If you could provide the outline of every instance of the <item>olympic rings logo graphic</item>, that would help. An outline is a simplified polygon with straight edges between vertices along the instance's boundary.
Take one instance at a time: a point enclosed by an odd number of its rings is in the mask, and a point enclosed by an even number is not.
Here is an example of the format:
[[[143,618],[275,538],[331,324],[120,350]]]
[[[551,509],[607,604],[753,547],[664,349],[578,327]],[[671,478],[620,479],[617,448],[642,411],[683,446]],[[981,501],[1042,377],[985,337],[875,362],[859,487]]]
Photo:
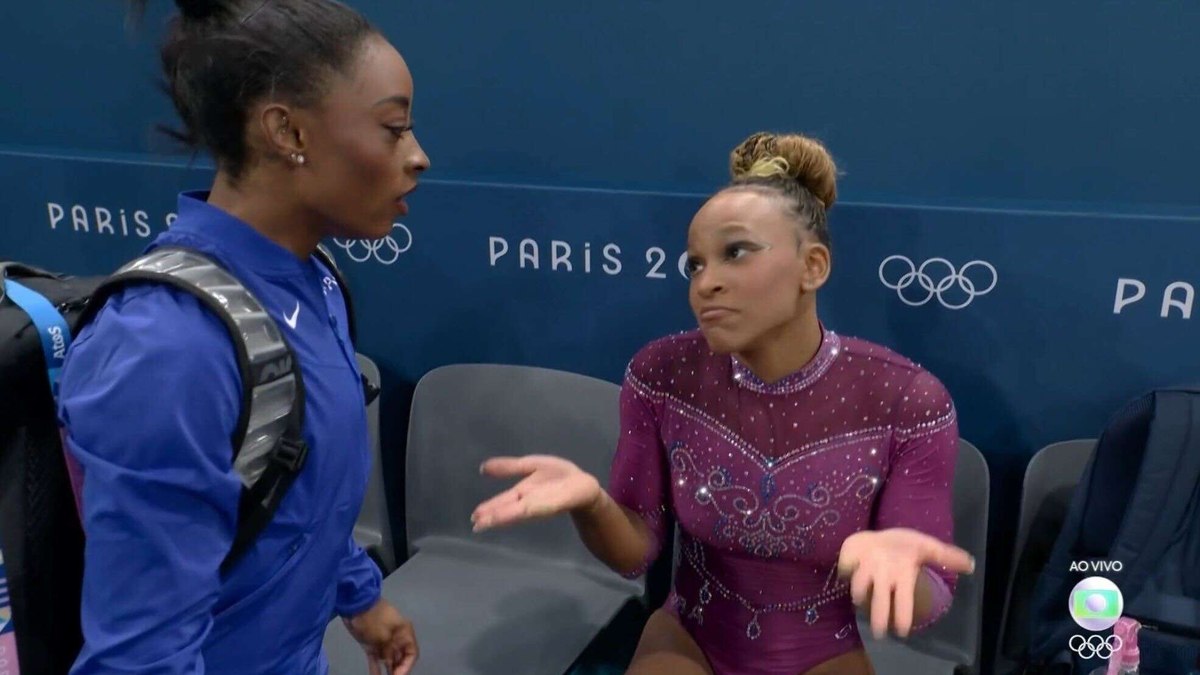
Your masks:
[[[1101,658],[1107,660],[1113,653],[1122,647],[1122,639],[1116,635],[1103,636],[1098,634],[1089,635],[1086,639],[1083,635],[1075,634],[1069,640],[1069,648],[1083,659]]]
[[[885,287],[896,291],[901,301],[910,306],[923,306],[935,297],[947,309],[957,310],[965,307],[978,296],[986,295],[994,289],[999,279],[994,265],[981,260],[973,260],[967,263],[959,271],[949,260],[939,257],[929,259],[917,266],[911,259],[901,255],[892,255],[882,261],[878,270],[879,279]],[[935,271],[943,271],[936,283],[931,274]],[[918,288],[913,291],[906,292],[915,282]]]
[[[393,232],[381,239],[374,240],[358,239],[333,239],[334,243],[345,251],[352,261],[363,263],[373,258],[378,262],[385,265],[395,264],[401,254],[407,252],[413,245],[413,236],[409,228],[402,223],[393,224]],[[401,233],[402,245],[393,236],[398,229]]]

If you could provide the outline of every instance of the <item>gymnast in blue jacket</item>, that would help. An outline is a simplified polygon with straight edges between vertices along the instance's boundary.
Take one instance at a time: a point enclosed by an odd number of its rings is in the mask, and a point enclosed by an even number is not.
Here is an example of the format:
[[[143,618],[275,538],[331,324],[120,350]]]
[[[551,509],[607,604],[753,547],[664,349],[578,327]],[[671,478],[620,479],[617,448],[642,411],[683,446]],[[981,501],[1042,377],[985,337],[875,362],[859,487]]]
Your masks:
[[[235,537],[241,482],[232,467],[231,436],[239,419],[242,386],[233,343],[219,318],[188,293],[160,284],[131,286],[113,296],[74,342],[64,368],[59,411],[69,454],[82,471],[81,509],[86,537],[82,614],[84,646],[72,672],[78,675],[129,673],[172,675],[215,673],[314,675],[329,671],[321,640],[330,617],[340,614],[368,654],[373,672],[382,660],[393,675],[409,673],[418,653],[412,625],[380,596],[381,572],[350,536],[366,489],[370,458],[364,400],[343,299],[329,272],[312,255],[324,237],[380,239],[408,209],[405,199],[430,163],[412,132],[413,82],[398,51],[356,12],[333,0],[177,0],[180,12],[171,24],[161,53],[168,89],[183,124],[180,139],[212,156],[218,169],[210,191],[181,194],[177,221],[150,246],[186,246],[214,258],[249,289],[277,321],[300,364],[307,398],[303,435],[309,446],[308,460],[268,526],[238,563],[224,573],[220,567]]]

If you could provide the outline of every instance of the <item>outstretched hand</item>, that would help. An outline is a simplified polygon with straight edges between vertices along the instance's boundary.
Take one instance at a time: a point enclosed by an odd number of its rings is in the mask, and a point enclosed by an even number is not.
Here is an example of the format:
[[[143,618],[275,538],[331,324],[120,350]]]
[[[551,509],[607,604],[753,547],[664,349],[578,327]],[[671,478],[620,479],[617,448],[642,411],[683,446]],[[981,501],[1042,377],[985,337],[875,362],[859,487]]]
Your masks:
[[[568,460],[548,455],[529,455],[521,457],[497,457],[485,461],[481,467],[481,473],[496,478],[522,478],[516,485],[477,506],[471,517],[475,532],[538,518],[542,518],[562,513],[585,511],[601,505],[604,494],[597,479]]]
[[[839,576],[850,579],[852,600],[860,607],[870,600],[870,623],[873,635],[882,638],[891,626],[902,638],[908,635],[914,623],[916,589],[921,569],[926,565],[944,567],[950,571],[969,574],[974,571],[974,558],[965,550],[918,531],[904,528],[894,528],[880,531],[860,531],[847,538],[841,548],[838,565]]]

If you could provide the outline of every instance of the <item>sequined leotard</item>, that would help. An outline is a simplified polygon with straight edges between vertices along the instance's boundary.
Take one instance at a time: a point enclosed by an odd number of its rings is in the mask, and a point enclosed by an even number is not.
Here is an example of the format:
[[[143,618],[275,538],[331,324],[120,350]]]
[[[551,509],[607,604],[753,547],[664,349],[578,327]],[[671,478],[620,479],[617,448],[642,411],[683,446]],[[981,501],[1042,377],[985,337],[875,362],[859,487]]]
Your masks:
[[[674,586],[666,605],[701,647],[717,675],[796,674],[861,646],[847,583],[836,579],[836,562],[845,537],[862,529],[913,528],[947,541],[952,538],[951,486],[958,441],[955,409],[946,390],[934,376],[886,348],[825,331],[817,354],[803,369],[774,383],[764,383],[734,357],[713,354],[698,331],[657,340],[641,350],[629,365],[621,395],[621,436],[608,488],[616,501],[642,515],[658,539],[645,564],[656,557],[667,530],[677,523],[682,535]],[[934,620],[949,607],[955,575],[926,568],[934,593]]]

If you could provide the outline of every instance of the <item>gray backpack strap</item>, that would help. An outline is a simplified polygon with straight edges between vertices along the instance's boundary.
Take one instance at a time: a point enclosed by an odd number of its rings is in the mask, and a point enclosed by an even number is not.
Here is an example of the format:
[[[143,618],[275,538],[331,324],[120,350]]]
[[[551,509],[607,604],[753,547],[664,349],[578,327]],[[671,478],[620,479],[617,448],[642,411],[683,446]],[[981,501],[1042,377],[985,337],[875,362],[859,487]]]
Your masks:
[[[166,284],[191,294],[216,315],[225,326],[234,345],[243,389],[239,419],[232,437],[233,465],[243,485],[237,533],[232,548],[223,565],[225,572],[237,561],[267,524],[306,460],[307,447],[302,438],[305,399],[301,372],[278,325],[249,290],[214,260],[192,249],[160,247],[122,267],[95,291],[81,321],[81,325],[91,319],[113,293],[131,284],[151,283]]]

